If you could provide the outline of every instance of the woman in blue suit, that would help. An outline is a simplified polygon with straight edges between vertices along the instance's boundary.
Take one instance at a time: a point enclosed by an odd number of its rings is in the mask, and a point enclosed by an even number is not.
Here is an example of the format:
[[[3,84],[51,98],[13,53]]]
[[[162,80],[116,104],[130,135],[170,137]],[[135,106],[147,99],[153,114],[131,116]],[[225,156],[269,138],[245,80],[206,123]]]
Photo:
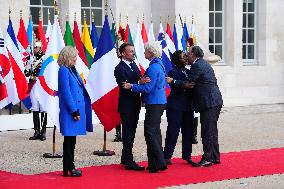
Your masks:
[[[67,46],[62,49],[59,55],[58,62],[60,66],[58,74],[58,90],[60,113],[59,112],[60,126],[60,133],[64,136],[63,149],[63,176],[68,176],[68,171],[71,175],[69,176],[78,177],[82,176],[82,171],[75,169],[74,162],[74,152],[76,141],[76,135],[86,135],[86,131],[91,132],[93,131],[91,105],[90,98],[86,90],[83,82],[76,70],[75,66],[77,58],[77,50],[73,47]]]
[[[161,117],[165,108],[166,100],[166,95],[165,88],[166,84],[165,75],[165,68],[163,64],[161,59],[162,51],[161,46],[159,42],[155,42],[145,45],[145,58],[149,60],[150,62],[149,66],[146,71],[144,77],[149,77],[151,81],[147,83],[143,84],[134,84],[126,83],[123,85],[125,89],[131,89],[131,92],[142,93],[143,100],[145,104],[146,111],[144,125],[144,134],[147,146],[148,165],[148,169],[150,173],[155,173],[161,170],[167,169],[167,165],[165,161],[163,152],[162,147],[162,139],[160,127]]]

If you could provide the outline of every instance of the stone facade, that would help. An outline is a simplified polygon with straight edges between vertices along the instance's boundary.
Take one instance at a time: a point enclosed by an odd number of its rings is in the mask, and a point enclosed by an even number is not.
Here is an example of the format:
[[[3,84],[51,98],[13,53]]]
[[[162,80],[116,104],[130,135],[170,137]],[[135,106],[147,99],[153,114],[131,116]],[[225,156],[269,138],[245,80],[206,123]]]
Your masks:
[[[218,80],[224,99],[224,106],[236,106],[258,104],[284,103],[284,32],[283,34],[284,23],[282,20],[284,13],[284,1],[280,0],[256,0],[256,60],[255,64],[248,65],[243,63],[242,54],[242,0],[224,0],[224,49],[223,64],[218,64],[213,66],[217,76]],[[162,16],[162,21],[165,31],[167,17],[169,14],[171,27],[173,26],[175,14],[177,17],[176,22],[180,25],[178,14],[182,14],[182,19],[186,17],[189,24],[192,15],[194,14],[196,30],[198,34],[198,40],[202,47],[208,48],[209,24],[209,0],[143,0],[108,0],[117,22],[121,13],[124,27],[126,23],[125,18],[127,13],[129,16],[129,23],[133,37],[136,29],[137,16],[140,15],[140,24],[142,15],[144,12],[146,28],[149,27],[151,12],[153,16],[154,30],[156,37],[159,29],[160,16]],[[4,35],[8,24],[8,10],[10,6],[12,11],[11,18],[16,32],[18,31],[19,23],[19,11],[23,8],[23,16],[26,27],[28,23],[29,0],[0,0],[1,4],[0,9],[0,25]],[[76,11],[77,15],[77,20],[80,25],[81,17],[80,0],[58,0],[62,29],[63,33],[65,29],[65,15],[68,11],[70,15],[71,27],[73,27],[73,16]],[[111,23],[113,19],[109,16]]]

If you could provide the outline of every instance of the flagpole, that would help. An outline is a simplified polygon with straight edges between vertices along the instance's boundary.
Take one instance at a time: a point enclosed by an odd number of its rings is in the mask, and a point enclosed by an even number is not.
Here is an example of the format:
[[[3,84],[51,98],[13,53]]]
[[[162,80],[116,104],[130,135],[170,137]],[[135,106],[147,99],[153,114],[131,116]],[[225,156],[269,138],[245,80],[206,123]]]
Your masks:
[[[115,152],[113,151],[107,150],[106,145],[106,130],[104,127],[104,139],[103,150],[101,151],[95,151],[94,150],[93,155],[102,156],[110,156],[115,155]],[[105,7],[105,15],[109,15],[108,14],[107,10],[108,6],[107,0],[104,2],[106,2]]]
[[[56,139],[55,141],[56,137],[55,135],[56,133],[56,125],[54,125],[53,132],[52,149],[52,153],[44,153],[43,156],[45,158],[61,158],[64,156],[61,154],[55,153],[56,147]],[[56,17],[57,13],[57,5],[55,0],[55,9],[54,14]],[[44,116],[47,116],[46,112]],[[45,119],[45,117],[42,118]]]

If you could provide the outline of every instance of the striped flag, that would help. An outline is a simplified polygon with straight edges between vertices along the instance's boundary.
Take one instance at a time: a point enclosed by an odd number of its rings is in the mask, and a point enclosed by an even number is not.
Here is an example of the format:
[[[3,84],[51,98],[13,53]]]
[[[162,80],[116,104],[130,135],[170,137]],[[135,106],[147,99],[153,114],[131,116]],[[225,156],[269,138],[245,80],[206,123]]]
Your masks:
[[[49,41],[49,37],[51,36],[52,29],[52,25],[49,19],[48,18],[48,23],[45,35],[47,43],[47,45]]]
[[[183,49],[182,42],[182,38],[179,31],[176,22],[174,25],[173,38],[176,50],[184,50],[186,49]]]
[[[169,23],[167,23],[167,26],[165,36],[166,43],[170,54],[170,58],[171,56],[176,50],[175,45],[173,41],[173,38]]]
[[[133,41],[130,29],[129,24],[126,25],[125,34],[125,42],[131,44],[133,44]]]
[[[136,57],[137,61],[138,65],[139,63],[140,70],[143,76],[143,73],[144,75],[146,69],[148,68],[149,64],[149,60],[146,59],[144,53],[145,52],[144,45],[141,33],[140,25],[141,24],[137,23],[136,34],[134,42],[135,52]]]
[[[88,76],[89,70],[85,63],[82,60],[78,53],[77,58],[76,64],[75,66],[77,71],[84,82],[85,83]],[[71,30],[70,24],[69,21],[66,21],[66,28],[64,36],[64,39],[66,46],[72,46],[76,48],[75,45]]]
[[[24,23],[22,18],[20,18],[20,25],[17,37],[19,49],[21,53],[23,62],[26,64],[26,63],[28,60],[27,58],[30,56],[28,52],[27,53],[29,46],[29,42],[25,27]]]
[[[0,109],[1,109],[9,104],[9,101],[7,88],[6,84],[7,84],[4,79],[4,78],[9,72],[10,67],[10,63],[6,53],[6,49],[2,32],[1,27],[0,30]]]
[[[34,38],[33,34],[34,36],[33,29],[33,24],[31,14],[29,17],[29,23],[27,29],[28,42],[29,42],[28,52],[31,54],[33,54],[33,36]]]
[[[146,27],[144,23],[144,20],[142,23],[141,33],[143,41],[144,44],[148,43],[148,37]]]
[[[78,54],[81,59],[85,64],[88,68],[88,64],[84,50],[83,44],[80,38],[80,35],[78,25],[76,20],[74,20],[73,36],[74,41],[77,51],[78,49]]]
[[[24,64],[21,53],[20,54],[18,43],[16,38],[15,35],[11,20],[9,18],[9,24],[7,30],[7,34],[5,38],[6,48],[7,46],[8,55],[11,65],[14,75],[14,79],[16,84],[17,92],[17,96],[19,100],[23,101],[23,102],[28,109],[32,108],[31,107],[31,103],[28,93],[27,95],[28,87],[28,83],[27,79],[24,74],[24,68],[25,70]]]
[[[63,38],[57,17],[55,14],[54,22],[50,39],[45,55],[45,59],[43,63],[39,74],[38,79],[35,85],[35,95],[40,104],[42,105],[43,109],[49,116],[54,125],[59,126],[59,100],[57,95],[58,87],[58,74],[59,66],[57,62],[58,57],[60,52],[65,46]]]
[[[81,40],[83,44],[85,55],[88,63],[88,67],[90,68],[93,62],[94,56],[94,51],[90,37],[89,31],[87,26],[86,19],[84,19],[84,25],[82,34],[81,39]]]
[[[37,37],[42,43],[42,49],[45,54],[47,47],[47,42],[44,31],[43,26],[42,20],[40,18],[39,23],[37,30]]]
[[[118,99],[119,89],[113,74],[115,67],[119,62],[114,45],[114,43],[112,39],[112,35],[110,29],[107,16],[105,16],[104,24],[103,26],[102,33],[99,40],[97,50],[94,58],[94,62],[91,67],[87,81],[86,87],[89,93],[91,100],[93,109],[104,127],[108,131],[112,130],[116,125],[120,123],[120,117],[117,111],[118,105]]]
[[[96,50],[98,43],[98,36],[95,23],[96,22],[92,22],[91,38],[91,39],[94,50],[94,52],[95,54]]]
[[[155,40],[155,38],[153,28],[153,24],[151,21],[148,34],[149,35],[148,38],[149,42],[154,42]]]

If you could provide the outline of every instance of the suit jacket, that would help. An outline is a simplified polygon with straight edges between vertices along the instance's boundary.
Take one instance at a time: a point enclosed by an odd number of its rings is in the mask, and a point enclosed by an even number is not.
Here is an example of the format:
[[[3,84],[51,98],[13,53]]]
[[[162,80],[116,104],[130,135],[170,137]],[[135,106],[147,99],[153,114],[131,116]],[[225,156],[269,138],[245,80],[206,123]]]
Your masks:
[[[93,132],[92,119],[92,114],[91,103],[90,98],[85,88],[82,80],[78,73],[75,74],[71,69],[64,66],[60,66],[58,73],[58,91],[60,112],[59,115],[60,127],[60,131],[63,136],[69,136],[86,135],[86,131]],[[78,121],[74,120],[72,113],[79,110],[80,116],[80,120]]]
[[[165,75],[165,68],[161,59],[162,58],[154,58],[150,63],[148,68],[146,69],[145,74],[144,76],[148,76],[151,80],[149,83],[143,84],[134,84],[132,87],[132,91],[138,93],[142,93],[144,103],[147,104],[166,104],[166,95],[165,88],[166,84]]]
[[[119,97],[118,108],[118,112],[123,113],[131,112],[135,110],[140,110],[141,106],[141,101],[140,94],[131,92],[131,90],[124,89],[122,86],[123,82],[134,83],[138,83],[141,77],[141,73],[139,69],[135,63],[133,71],[124,61],[120,61],[120,63],[115,67],[114,74],[117,83],[119,87]]]
[[[212,107],[221,106],[223,105],[223,101],[221,93],[217,84],[217,79],[216,79],[214,71],[210,64],[206,61],[202,59],[198,59],[191,67],[188,80],[191,82],[195,82],[195,85],[193,91],[193,100],[194,110],[199,111],[201,111]],[[180,85],[184,82],[176,80],[175,85]]]
[[[177,86],[173,84],[170,84],[171,90],[167,100],[167,109],[171,109],[184,111],[188,111],[193,110],[192,103],[192,89],[184,89],[180,86]],[[189,73],[189,69],[185,68],[184,69],[174,66],[172,70],[168,73],[168,76],[175,79],[176,80],[187,81],[188,79]],[[185,71],[185,75],[183,72],[181,71]]]

